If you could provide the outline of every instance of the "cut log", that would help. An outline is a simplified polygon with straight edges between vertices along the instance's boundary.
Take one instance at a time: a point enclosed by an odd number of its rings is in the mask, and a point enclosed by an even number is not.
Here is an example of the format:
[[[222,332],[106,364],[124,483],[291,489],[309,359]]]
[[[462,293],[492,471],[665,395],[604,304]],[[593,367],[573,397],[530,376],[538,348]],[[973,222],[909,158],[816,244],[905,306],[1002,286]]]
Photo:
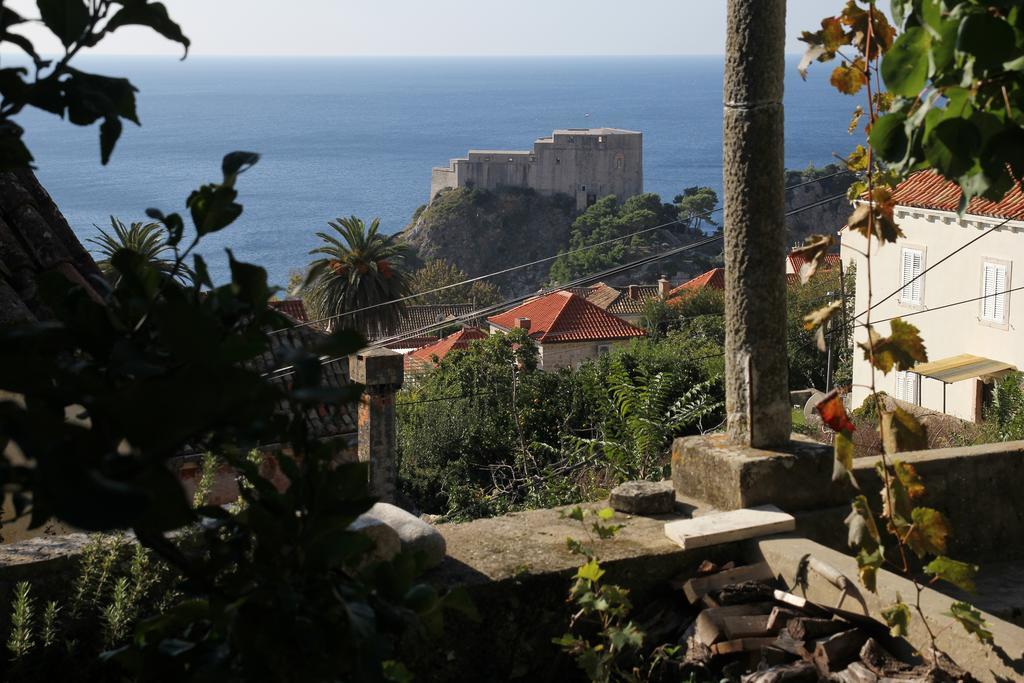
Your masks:
[[[731,584],[741,583],[747,581],[772,580],[774,576],[769,566],[763,563],[735,568],[704,577],[690,579],[684,584],[683,589],[690,603],[695,604],[710,592],[719,590]]]
[[[723,628],[726,638],[730,640],[748,637],[765,637],[771,635],[777,635],[777,631],[773,633],[768,626],[769,615],[757,615],[755,616],[732,616],[726,617],[722,620]]]
[[[797,662],[790,664],[777,666],[744,675],[741,679],[741,683],[815,683],[819,680],[817,671],[812,664],[805,662]]]
[[[772,630],[784,628],[789,620],[802,616],[796,610],[780,607],[774,607],[769,615],[768,628]]]
[[[745,638],[721,642],[717,643],[711,647],[712,653],[716,655],[724,655],[742,652],[752,652],[759,651],[763,648],[773,645],[776,639],[771,637]]]
[[[879,677],[861,662],[853,662],[844,670],[831,675],[830,680],[839,683],[878,683]]]
[[[851,628],[849,624],[840,621],[807,617],[798,617],[789,621],[786,625],[786,631],[796,640],[805,641],[827,637]],[[858,644],[858,649],[863,643]]]
[[[724,620],[731,617],[747,617],[767,614],[771,608],[771,603],[753,603],[748,604],[706,609],[699,613],[696,620],[694,634],[699,641],[709,646],[720,640],[724,637]]]
[[[808,650],[804,641],[795,639],[784,629],[777,637],[772,646],[796,657],[809,660],[812,656],[812,652]]]
[[[734,510],[666,523],[664,529],[667,537],[685,549],[698,548],[795,530],[795,518],[774,506],[767,505],[759,507]]]
[[[819,671],[825,676],[832,672],[843,670],[851,663],[858,659],[861,649],[867,640],[867,635],[859,629],[850,629],[834,635],[824,640],[818,641],[814,649],[813,660]]]
[[[728,585],[716,592],[714,590],[710,593],[718,603],[724,606],[741,604],[753,602],[769,601],[773,599],[774,588],[769,584],[758,581],[745,581],[741,583]]]

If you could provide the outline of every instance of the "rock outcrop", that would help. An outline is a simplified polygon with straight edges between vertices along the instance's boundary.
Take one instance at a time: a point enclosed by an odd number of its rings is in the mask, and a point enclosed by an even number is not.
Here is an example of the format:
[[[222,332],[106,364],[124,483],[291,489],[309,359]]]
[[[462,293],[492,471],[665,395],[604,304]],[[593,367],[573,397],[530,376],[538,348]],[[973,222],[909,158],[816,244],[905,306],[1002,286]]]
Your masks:
[[[573,201],[568,197],[546,197],[529,190],[511,188],[494,191],[459,188],[444,191],[429,205],[416,213],[403,235],[416,250],[419,260],[442,259],[458,267],[471,277],[497,271],[508,267],[554,255],[568,246],[570,227],[574,218]],[[551,261],[536,266],[518,270],[491,279],[506,296],[533,291],[546,280]]]

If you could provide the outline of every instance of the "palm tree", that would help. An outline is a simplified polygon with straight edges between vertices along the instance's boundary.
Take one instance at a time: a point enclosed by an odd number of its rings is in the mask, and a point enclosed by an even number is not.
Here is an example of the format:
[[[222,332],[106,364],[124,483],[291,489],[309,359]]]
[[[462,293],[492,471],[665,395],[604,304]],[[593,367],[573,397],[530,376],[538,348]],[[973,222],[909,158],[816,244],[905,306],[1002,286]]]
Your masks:
[[[340,327],[358,330],[369,338],[378,338],[387,334],[396,327],[404,310],[403,302],[381,305],[405,296],[410,292],[407,277],[403,270],[406,247],[394,238],[379,233],[380,220],[376,217],[367,227],[361,219],[353,216],[327,223],[335,233],[317,232],[324,244],[309,253],[323,256],[311,263],[303,289],[314,316],[321,319],[334,317],[327,324],[328,329]]]
[[[120,280],[120,274],[112,264],[112,258],[119,250],[131,250],[140,255],[160,274],[166,276],[172,273],[174,266],[174,259],[169,257],[174,251],[167,243],[165,229],[158,223],[132,223],[128,226],[114,216],[110,217],[112,232],[108,232],[94,225],[99,232],[99,236],[88,239],[102,258],[96,262],[102,272],[116,287]],[[184,283],[191,278],[191,270],[181,264],[175,274],[175,278]]]

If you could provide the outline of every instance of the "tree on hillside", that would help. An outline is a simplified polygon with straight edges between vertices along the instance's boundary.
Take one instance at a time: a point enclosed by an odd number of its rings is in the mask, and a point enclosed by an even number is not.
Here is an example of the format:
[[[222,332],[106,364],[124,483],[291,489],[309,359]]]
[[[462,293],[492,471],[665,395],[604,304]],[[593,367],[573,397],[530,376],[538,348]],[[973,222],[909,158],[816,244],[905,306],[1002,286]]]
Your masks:
[[[487,306],[501,302],[501,293],[497,287],[486,281],[477,281],[467,285],[453,286],[467,279],[466,273],[454,265],[442,259],[432,259],[412,274],[409,284],[410,291],[415,294],[430,292],[417,297],[410,302],[415,305],[445,304],[470,302],[480,306]],[[449,287],[440,291],[432,291],[443,287]]]
[[[376,217],[368,226],[359,218],[352,216],[327,223],[334,233],[317,232],[323,244],[309,253],[323,256],[311,263],[303,288],[312,307],[311,315],[319,319],[336,317],[328,322],[328,329],[356,329],[371,338],[384,335],[398,323],[405,305],[397,300],[409,294],[408,278],[402,269],[406,253],[406,247],[393,237],[379,234],[380,220]]]
[[[701,229],[704,224],[708,224],[712,226],[718,226],[718,223],[711,218],[710,213],[718,206],[718,195],[712,188],[695,186],[685,188],[682,194],[674,196],[673,202],[678,209],[678,218],[685,221],[686,228],[695,229]]]
[[[649,230],[631,237],[626,236],[674,221],[677,217],[677,209],[672,205],[662,203],[660,197],[653,193],[645,193],[630,198],[620,204],[613,195],[601,198],[574,221],[570,234],[569,252],[577,252],[562,255],[553,264],[550,273],[551,281],[563,283],[575,278],[621,264],[655,243],[655,231]],[[624,238],[609,244],[603,243],[616,238]]]
[[[121,250],[129,250],[138,254],[157,272],[164,276],[172,275],[180,281],[185,282],[191,277],[191,271],[183,264],[175,268],[173,248],[167,243],[167,234],[162,225],[154,222],[144,223],[134,222],[127,226],[120,220],[111,216],[111,233],[95,225],[100,235],[86,240],[95,247],[100,257],[97,264],[101,271],[116,287],[120,277],[112,262],[114,255]]]

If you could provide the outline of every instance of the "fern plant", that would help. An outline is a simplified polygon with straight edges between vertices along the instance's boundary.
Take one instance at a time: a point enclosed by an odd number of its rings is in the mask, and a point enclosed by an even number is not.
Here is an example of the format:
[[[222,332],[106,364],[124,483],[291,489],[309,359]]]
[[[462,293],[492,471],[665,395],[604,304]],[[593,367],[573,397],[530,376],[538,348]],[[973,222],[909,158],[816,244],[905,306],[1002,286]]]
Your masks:
[[[602,434],[602,438],[592,439],[569,436],[569,440],[580,450],[591,452],[601,452],[622,477],[646,479],[663,476],[664,455],[672,438],[693,427],[702,428],[702,420],[722,410],[722,403],[714,398],[711,390],[718,378],[699,383],[683,390],[674,373],[664,371],[651,375],[641,369],[633,377],[619,359],[613,362],[609,376],[611,398],[618,418],[618,435]]]

